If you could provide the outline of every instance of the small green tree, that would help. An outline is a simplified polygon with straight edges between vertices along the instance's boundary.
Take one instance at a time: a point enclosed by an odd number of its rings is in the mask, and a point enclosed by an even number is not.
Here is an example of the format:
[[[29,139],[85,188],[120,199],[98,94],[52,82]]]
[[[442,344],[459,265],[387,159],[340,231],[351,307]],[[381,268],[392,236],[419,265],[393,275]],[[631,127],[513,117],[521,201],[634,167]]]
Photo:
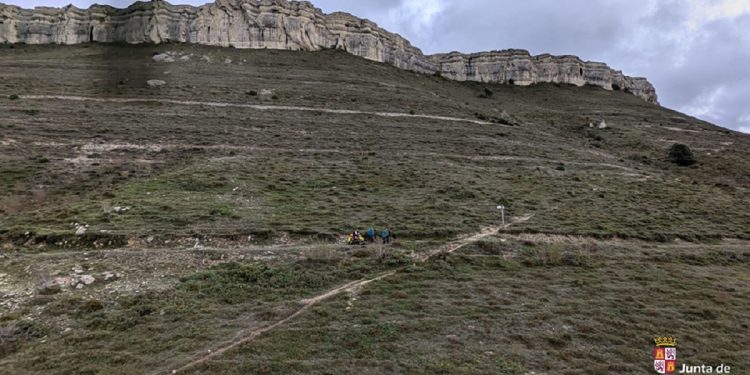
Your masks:
[[[670,161],[678,165],[683,166],[689,166],[698,163],[689,147],[687,145],[676,143],[671,146],[668,151],[668,157]]]

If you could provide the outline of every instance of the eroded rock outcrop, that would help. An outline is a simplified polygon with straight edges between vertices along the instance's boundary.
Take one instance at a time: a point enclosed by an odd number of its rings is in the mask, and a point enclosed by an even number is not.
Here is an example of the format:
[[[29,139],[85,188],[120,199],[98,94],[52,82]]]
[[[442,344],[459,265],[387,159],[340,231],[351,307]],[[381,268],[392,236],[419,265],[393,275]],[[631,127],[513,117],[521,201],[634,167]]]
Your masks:
[[[199,7],[173,5],[161,0],[149,2],[137,2],[123,10],[98,4],[84,10],[71,6],[60,8],[38,7],[32,10],[0,4],[0,43],[53,44],[74,44],[92,42],[158,43],[177,42],[241,48],[261,48],[312,51],[335,48],[375,61],[387,63],[399,68],[430,74],[437,72],[450,79],[527,85],[544,82],[564,83],[578,85],[591,84],[610,90],[624,90],[653,103],[658,103],[654,87],[646,79],[628,77],[602,63],[585,62],[574,56],[531,55],[525,50],[512,50],[462,54],[457,52],[427,56],[399,35],[384,30],[371,21],[358,18],[346,13],[325,14],[308,2],[279,0],[222,0]]]
[[[650,102],[657,103],[657,97],[654,87],[644,78],[627,77],[620,71],[613,70],[604,63],[586,62],[575,56],[554,56],[547,54],[533,56],[526,50],[511,49],[513,50],[496,51],[465,54],[456,52],[432,55],[427,58],[436,65],[436,69],[445,77],[453,80],[504,83],[526,86],[538,83],[561,83],[582,86],[587,84],[602,87],[608,90],[621,90],[629,92]]]

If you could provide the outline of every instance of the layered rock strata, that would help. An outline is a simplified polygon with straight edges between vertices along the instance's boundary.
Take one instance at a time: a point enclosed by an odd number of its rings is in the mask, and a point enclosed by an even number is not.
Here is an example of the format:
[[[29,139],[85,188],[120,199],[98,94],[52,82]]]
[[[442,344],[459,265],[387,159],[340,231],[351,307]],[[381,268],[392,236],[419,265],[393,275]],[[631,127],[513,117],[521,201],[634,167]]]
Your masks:
[[[574,56],[531,55],[525,50],[509,50],[464,54],[456,52],[426,56],[404,38],[381,28],[371,21],[340,12],[327,14],[305,1],[267,0],[221,0],[199,7],[172,5],[164,1],[137,2],[124,9],[95,4],[87,10],[70,6],[59,8],[38,7],[32,10],[0,4],[0,43],[53,44],[74,44],[96,42],[155,43],[175,42],[241,48],[300,50],[311,51],[337,48],[367,59],[390,64],[399,68],[429,74],[439,73],[449,79],[523,85],[547,82],[579,85],[595,85],[606,89],[627,91],[649,102],[658,103],[654,87],[644,78],[628,77],[602,63],[586,62]]]

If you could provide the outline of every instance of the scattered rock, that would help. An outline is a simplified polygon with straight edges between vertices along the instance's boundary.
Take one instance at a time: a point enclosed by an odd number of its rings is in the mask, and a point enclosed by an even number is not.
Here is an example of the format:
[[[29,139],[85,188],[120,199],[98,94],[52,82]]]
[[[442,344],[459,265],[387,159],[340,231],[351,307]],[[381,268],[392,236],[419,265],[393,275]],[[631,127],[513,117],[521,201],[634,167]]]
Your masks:
[[[160,87],[166,84],[166,82],[162,80],[149,80],[146,82],[148,86],[152,88],[156,87]]]
[[[201,60],[205,61],[206,62],[211,62],[211,58],[210,57],[206,55],[202,55]]]
[[[185,56],[181,56],[180,59],[182,61],[188,61],[190,60],[190,56],[188,55],[183,55]]]
[[[106,272],[103,274],[103,278],[105,282],[110,282],[114,281],[118,279],[118,276],[115,274],[111,272]]]
[[[96,280],[93,276],[89,275],[84,275],[80,277],[80,281],[85,285],[89,285],[93,284]]]
[[[87,230],[87,226],[81,225],[77,225],[79,226],[76,226],[75,234],[78,235],[83,235],[85,234]]]
[[[125,207],[117,206],[113,208],[113,212],[120,214],[130,210],[132,208],[130,207]]]
[[[84,272],[81,266],[75,266],[72,270],[74,273],[79,275],[84,273],[82,272]]]
[[[72,281],[73,280],[69,277],[55,277],[54,280],[54,282],[62,287],[68,287],[71,285]]]
[[[46,295],[53,295],[61,292],[62,290],[61,285],[60,285],[54,281],[48,281],[40,285],[37,289],[39,293],[39,294]]]
[[[78,283],[75,287],[77,289],[83,289],[84,285],[82,283]]]
[[[608,126],[605,120],[602,120],[598,126],[599,129],[606,129]]]
[[[260,95],[263,96],[270,96],[274,94],[274,91],[269,89],[261,89],[260,91]]]
[[[173,57],[166,53],[162,53],[153,56],[153,60],[160,63],[171,63],[175,61]]]
[[[225,58],[224,63],[227,64],[231,64],[232,62],[233,61],[229,58]]]

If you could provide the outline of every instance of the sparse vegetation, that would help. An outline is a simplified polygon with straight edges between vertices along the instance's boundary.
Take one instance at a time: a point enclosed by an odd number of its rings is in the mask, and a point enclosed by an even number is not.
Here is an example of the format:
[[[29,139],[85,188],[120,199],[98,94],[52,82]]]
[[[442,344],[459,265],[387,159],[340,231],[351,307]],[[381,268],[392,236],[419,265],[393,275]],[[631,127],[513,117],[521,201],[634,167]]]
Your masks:
[[[484,87],[481,94],[478,96],[481,98],[486,98],[484,99],[492,98],[494,94],[494,93],[490,88],[486,87]]]
[[[192,370],[196,373],[414,373],[558,374],[650,373],[650,336],[674,333],[692,362],[721,360],[738,368],[749,367],[746,306],[748,265],[750,160],[749,138],[688,118],[621,92],[564,85],[513,86],[451,81],[402,71],[330,49],[316,53],[229,49],[220,52],[254,67],[252,71],[234,64],[210,65],[191,60],[170,66],[170,84],[147,98],[238,104],[233,106],[148,102],[119,103],[45,100],[42,117],[29,112],[42,103],[27,99],[1,105],[0,174],[0,293],[12,309],[0,317],[0,368],[7,373],[163,373],[230,339],[278,322],[299,310],[300,302],[350,282],[390,272],[397,273],[325,300],[260,336]],[[19,45],[0,54],[0,91],[110,98],[142,98],[152,46],[90,44],[85,47]],[[339,243],[341,234],[373,225],[394,227],[398,241],[392,245],[346,246]],[[497,205],[504,204],[510,227],[449,253],[442,245],[500,221]],[[664,150],[671,143],[689,144],[701,160],[690,168],[675,168]],[[268,97],[272,91],[283,96],[284,105],[316,109],[305,111],[250,108],[247,97]],[[218,55],[212,47],[170,44],[168,49],[198,55]],[[666,303],[652,300],[654,289],[679,296]],[[593,118],[607,121],[607,131],[587,127]],[[421,115],[449,116],[472,121],[429,120]],[[352,109],[368,113],[329,113],[322,109]],[[439,254],[425,263],[415,260],[432,250]],[[79,288],[83,273],[97,279]]]
[[[8,96],[8,99],[11,100],[16,100],[20,99],[19,95],[15,94],[12,94]]]
[[[355,297],[343,295],[315,308],[293,324],[281,327],[276,331],[217,360],[203,364],[189,373],[221,373],[236,374],[257,372],[318,374],[334,371],[366,373],[462,373],[521,374],[544,371],[550,373],[623,373],[648,374],[652,372],[648,356],[653,347],[650,337],[665,331],[682,338],[685,356],[696,361],[708,361],[717,356],[740,367],[747,363],[742,350],[749,340],[731,326],[750,323],[748,316],[740,311],[744,295],[738,287],[728,290],[722,284],[747,271],[747,265],[735,264],[726,269],[714,264],[697,265],[673,257],[677,253],[699,254],[715,247],[708,245],[702,249],[677,245],[643,251],[640,244],[624,244],[619,241],[594,242],[541,236],[533,240],[518,238],[503,242],[489,239],[399,276],[370,285]],[[686,296],[656,307],[648,291],[657,288],[677,289]],[[589,350],[586,344],[594,340],[611,349],[607,354]],[[724,333],[721,339],[696,335],[692,332],[714,329]],[[711,298],[707,288],[718,288],[720,295]],[[707,298],[714,302],[709,306],[699,306]],[[732,247],[728,253],[742,252],[741,247]],[[332,367],[320,368],[320,362],[330,363]]]

